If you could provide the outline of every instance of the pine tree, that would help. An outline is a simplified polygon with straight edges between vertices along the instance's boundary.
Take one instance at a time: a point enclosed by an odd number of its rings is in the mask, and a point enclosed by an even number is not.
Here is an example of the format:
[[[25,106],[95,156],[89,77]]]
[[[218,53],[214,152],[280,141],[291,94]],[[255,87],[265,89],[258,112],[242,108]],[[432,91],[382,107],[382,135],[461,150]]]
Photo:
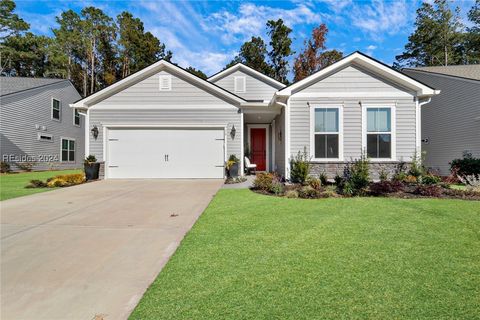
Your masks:
[[[268,54],[270,58],[270,62],[272,67],[272,71],[271,76],[277,80],[284,83],[288,83],[287,76],[289,71],[288,62],[288,58],[295,53],[291,48],[292,41],[290,35],[292,29],[285,25],[282,19],[275,20],[269,20],[267,23],[267,32],[270,37],[270,43],[271,49]]]

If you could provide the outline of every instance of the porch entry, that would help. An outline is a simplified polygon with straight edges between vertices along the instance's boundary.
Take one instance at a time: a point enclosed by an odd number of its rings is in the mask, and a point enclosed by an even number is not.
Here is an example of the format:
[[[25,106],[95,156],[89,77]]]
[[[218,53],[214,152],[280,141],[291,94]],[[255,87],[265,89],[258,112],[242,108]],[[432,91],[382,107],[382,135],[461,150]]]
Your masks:
[[[250,128],[250,135],[251,157],[251,162],[257,165],[257,171],[267,171],[267,128],[263,128]]]

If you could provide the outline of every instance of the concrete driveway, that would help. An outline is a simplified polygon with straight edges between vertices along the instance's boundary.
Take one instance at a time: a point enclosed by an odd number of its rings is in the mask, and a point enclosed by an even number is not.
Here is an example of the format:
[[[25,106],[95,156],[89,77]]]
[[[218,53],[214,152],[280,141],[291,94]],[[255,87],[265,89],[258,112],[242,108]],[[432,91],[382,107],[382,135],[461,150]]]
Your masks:
[[[0,202],[1,204],[1,319],[85,319],[126,319],[147,288],[173,253],[186,233],[206,207],[222,184],[222,180],[107,180]]]

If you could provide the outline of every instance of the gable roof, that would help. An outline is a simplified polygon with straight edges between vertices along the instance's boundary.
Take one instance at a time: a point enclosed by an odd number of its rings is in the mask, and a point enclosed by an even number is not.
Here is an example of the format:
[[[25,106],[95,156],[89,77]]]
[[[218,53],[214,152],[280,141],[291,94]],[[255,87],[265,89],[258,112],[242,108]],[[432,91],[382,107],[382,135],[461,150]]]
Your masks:
[[[123,79],[118,81],[111,85],[71,104],[70,106],[74,108],[86,109],[91,105],[99,102],[133,85],[161,71],[166,71],[173,74],[187,79],[198,85],[198,87],[208,92],[214,93],[219,96],[237,106],[247,101],[242,98],[214,84],[191,73],[186,70],[163,59],[161,59],[153,64],[130,75]]]
[[[207,80],[211,82],[214,82],[231,74],[237,71],[241,71],[247,74],[249,74],[263,81],[277,89],[280,89],[286,87],[286,85],[260,72],[242,63],[236,63],[236,64],[209,77]]]
[[[480,63],[475,65],[461,65],[441,66],[421,67],[411,68],[407,68],[403,70],[407,71],[419,71],[438,74],[463,78],[475,80],[480,80]]]
[[[419,97],[430,96],[440,93],[440,91],[432,88],[411,77],[396,70],[383,63],[360,52],[357,51],[305,78],[292,84],[277,92],[275,96],[288,96],[318,81],[323,77],[330,75],[352,64],[355,64],[362,67],[371,72],[411,90],[415,91]]]
[[[51,78],[39,78],[17,77],[0,77],[0,96],[4,96],[37,88],[65,81],[69,81],[65,79]]]

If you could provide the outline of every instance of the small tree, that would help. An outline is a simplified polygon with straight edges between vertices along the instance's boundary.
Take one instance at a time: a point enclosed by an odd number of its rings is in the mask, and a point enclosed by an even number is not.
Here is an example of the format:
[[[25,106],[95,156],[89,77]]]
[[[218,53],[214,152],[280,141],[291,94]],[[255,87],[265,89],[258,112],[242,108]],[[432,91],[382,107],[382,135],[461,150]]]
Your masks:
[[[299,151],[295,157],[291,158],[290,162],[291,174],[291,182],[304,184],[308,177],[310,169],[310,162],[305,146],[303,153]]]

